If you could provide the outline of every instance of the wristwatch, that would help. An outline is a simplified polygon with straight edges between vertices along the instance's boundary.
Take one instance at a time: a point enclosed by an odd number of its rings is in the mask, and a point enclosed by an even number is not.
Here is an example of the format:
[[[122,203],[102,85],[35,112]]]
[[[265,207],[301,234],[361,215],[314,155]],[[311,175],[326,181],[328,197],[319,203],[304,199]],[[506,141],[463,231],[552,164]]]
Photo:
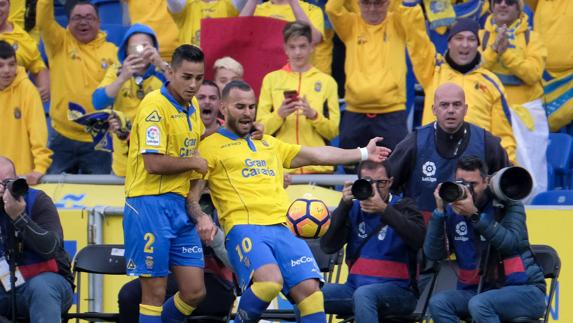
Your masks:
[[[472,223],[474,223],[474,224],[479,222],[481,217],[481,215],[477,212],[473,214],[472,213],[469,218]]]

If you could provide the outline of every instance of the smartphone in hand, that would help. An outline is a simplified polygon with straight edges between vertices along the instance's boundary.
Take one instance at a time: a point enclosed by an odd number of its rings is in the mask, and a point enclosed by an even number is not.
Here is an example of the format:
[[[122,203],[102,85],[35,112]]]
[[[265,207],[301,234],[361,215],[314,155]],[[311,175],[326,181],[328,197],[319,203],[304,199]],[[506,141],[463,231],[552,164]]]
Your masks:
[[[295,101],[297,101],[299,98],[298,91],[294,90],[287,90],[283,92],[283,93],[285,100],[289,103]]]

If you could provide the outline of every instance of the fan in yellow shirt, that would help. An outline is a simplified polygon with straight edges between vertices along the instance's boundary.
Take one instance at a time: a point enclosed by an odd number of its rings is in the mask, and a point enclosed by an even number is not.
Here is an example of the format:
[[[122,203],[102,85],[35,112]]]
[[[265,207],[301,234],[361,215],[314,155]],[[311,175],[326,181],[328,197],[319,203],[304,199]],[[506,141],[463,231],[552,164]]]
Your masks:
[[[2,130],[5,138],[0,146],[0,155],[13,160],[16,167],[16,173],[21,176],[25,176],[29,184],[37,184],[50,165],[52,152],[47,147],[47,128],[45,116],[39,94],[32,83],[28,78],[24,69],[17,66],[15,52],[12,46],[7,42],[0,40],[0,118],[2,122]]]
[[[201,20],[207,18],[221,18],[237,16],[243,4],[243,0],[194,0],[190,1],[184,0],[168,0],[168,9],[177,25],[179,29],[179,37],[182,43],[189,43],[200,47],[200,36]]]
[[[281,69],[272,72],[266,75],[263,81],[258,106],[257,120],[263,124],[265,132],[285,142],[313,147],[325,145],[338,135],[338,130],[340,115],[337,91],[337,85],[334,79],[311,65],[310,58],[312,51],[310,26],[304,22],[289,22],[284,28],[283,35],[285,42],[285,51],[289,59],[289,63]],[[290,170],[293,173],[331,173],[334,168],[327,166],[309,166]]]
[[[128,130],[142,100],[149,92],[161,88],[166,79],[163,74],[167,63],[162,60],[159,54],[158,42],[154,31],[146,25],[134,24],[127,31],[117,53],[121,64],[108,69],[104,78],[92,95],[92,103],[97,110],[112,106],[114,110],[123,113],[127,122],[127,129],[114,129],[113,143],[112,170],[116,176],[125,176],[128,151]]]
[[[86,2],[79,2],[71,8],[68,27],[64,29],[54,19],[53,0],[38,0],[37,7],[37,21],[51,67],[50,72],[51,79],[58,82],[51,82],[51,96],[50,115],[55,133],[50,143],[50,148],[54,151],[53,162],[49,172],[58,174],[64,172],[70,173],[107,174],[111,172],[111,155],[106,152],[94,150],[93,140],[83,127],[70,120],[69,108],[73,107],[85,113],[95,112],[91,100],[91,95],[103,78],[109,66],[117,63],[117,47],[111,43],[106,41],[106,34],[100,31],[100,23],[98,14],[94,5]]]
[[[49,98],[50,84],[49,72],[42,59],[39,51],[37,41],[30,36],[17,21],[8,18],[8,13],[12,6],[17,5],[24,5],[17,2],[12,4],[9,0],[0,0],[0,40],[4,40],[11,44],[16,51],[16,56],[18,64],[26,69],[33,77],[36,83],[43,102],[48,102]]]

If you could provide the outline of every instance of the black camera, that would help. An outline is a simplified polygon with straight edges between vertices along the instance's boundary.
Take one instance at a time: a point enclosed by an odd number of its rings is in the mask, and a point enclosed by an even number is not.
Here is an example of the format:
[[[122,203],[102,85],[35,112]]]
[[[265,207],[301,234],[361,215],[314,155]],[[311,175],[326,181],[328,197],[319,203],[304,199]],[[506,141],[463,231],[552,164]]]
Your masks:
[[[458,180],[451,182],[452,181],[443,182],[441,185],[438,193],[444,202],[449,203],[461,200],[467,197],[464,187],[467,187],[473,195],[473,186],[465,181]]]
[[[24,178],[17,178],[15,179],[6,179],[1,182],[1,183],[11,194],[14,198],[14,199],[18,200],[18,199],[26,194],[29,188],[28,184]]]
[[[371,181],[366,179],[357,179],[352,185],[351,190],[352,194],[356,199],[361,200],[366,200],[372,196],[374,195],[374,194]]]

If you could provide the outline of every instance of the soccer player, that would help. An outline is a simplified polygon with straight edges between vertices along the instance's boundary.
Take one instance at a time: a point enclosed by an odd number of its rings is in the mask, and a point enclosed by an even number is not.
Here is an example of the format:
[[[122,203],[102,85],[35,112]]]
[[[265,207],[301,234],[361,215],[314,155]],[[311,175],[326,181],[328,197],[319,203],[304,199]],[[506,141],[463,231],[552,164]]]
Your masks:
[[[226,121],[224,126],[200,143],[199,152],[208,162],[208,173],[206,177],[214,204],[219,214],[219,220],[228,237],[226,245],[231,263],[240,281],[240,285],[243,290],[235,322],[256,322],[269,303],[281,291],[296,303],[301,313],[301,322],[325,322],[323,297],[319,288],[320,272],[306,243],[293,235],[285,225],[288,198],[283,186],[283,168],[293,168],[313,164],[329,165],[354,163],[362,160],[383,161],[388,155],[390,150],[376,145],[382,138],[371,139],[367,147],[347,150],[327,146],[309,147],[285,143],[266,134],[261,140],[252,140],[249,134],[252,129],[255,118],[257,100],[251,87],[243,81],[236,80],[227,84],[222,93],[222,111]],[[191,191],[189,195],[189,213],[194,217],[203,217],[198,201],[205,180],[196,179],[191,182]]]
[[[201,242],[195,226],[202,227],[201,238],[209,242],[217,230],[209,216],[196,213],[192,220],[186,213],[185,198],[189,191],[191,179],[199,177],[207,172],[207,162],[194,154],[205,129],[198,110],[199,106],[194,97],[202,83],[204,76],[204,56],[199,48],[186,44],[175,49],[168,75],[169,83],[160,89],[149,93],[142,101],[134,120],[131,136],[126,178],[126,204],[124,214],[124,232],[128,275],[140,276],[142,291],[139,322],[162,322],[182,321],[194,310],[205,295],[205,289],[202,269],[204,262]],[[174,273],[180,291],[164,303],[166,282],[169,270]]]

